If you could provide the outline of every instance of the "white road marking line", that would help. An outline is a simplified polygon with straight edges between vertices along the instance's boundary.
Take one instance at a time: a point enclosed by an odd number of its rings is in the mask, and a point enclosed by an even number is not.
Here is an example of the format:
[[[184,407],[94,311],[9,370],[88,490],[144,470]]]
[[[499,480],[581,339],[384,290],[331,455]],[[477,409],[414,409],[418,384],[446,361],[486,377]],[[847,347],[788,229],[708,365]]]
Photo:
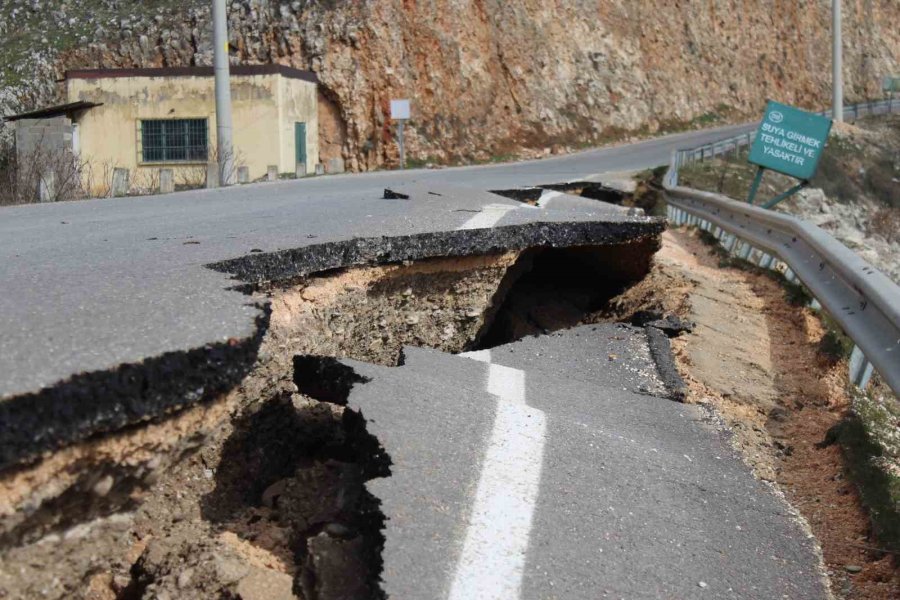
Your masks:
[[[474,360],[487,363],[491,362],[491,350],[480,350],[478,351],[473,351],[462,353],[461,352],[460,356],[468,358]]]
[[[492,227],[504,216],[509,212],[516,209],[517,207],[504,204],[490,204],[483,206],[482,210],[456,229],[459,230],[464,230],[488,228]]]
[[[491,394],[496,396],[503,401],[517,403],[515,404],[525,405],[525,373],[520,370],[496,364],[490,364],[489,378],[488,382],[487,391]]]
[[[542,194],[537,203],[537,206],[541,207],[546,208],[550,202],[555,198],[559,197],[563,195],[561,192],[555,191],[549,190],[551,191],[546,191]]]
[[[542,412],[525,404],[525,372],[489,363],[488,392],[498,397],[497,411],[473,506],[463,547],[449,594],[449,600],[513,600],[519,597],[536,501],[538,496],[546,435],[546,415]],[[465,354],[471,359],[490,363],[490,351],[482,351]]]

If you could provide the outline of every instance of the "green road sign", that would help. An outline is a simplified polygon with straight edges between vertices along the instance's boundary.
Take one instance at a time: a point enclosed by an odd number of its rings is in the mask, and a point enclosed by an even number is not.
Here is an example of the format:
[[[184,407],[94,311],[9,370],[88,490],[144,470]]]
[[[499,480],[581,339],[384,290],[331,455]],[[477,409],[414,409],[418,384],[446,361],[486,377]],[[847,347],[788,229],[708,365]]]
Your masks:
[[[883,90],[886,92],[900,92],[900,77],[885,77],[883,81]]]
[[[772,101],[769,101],[749,157],[750,163],[806,181],[814,175],[833,122],[827,118]]]

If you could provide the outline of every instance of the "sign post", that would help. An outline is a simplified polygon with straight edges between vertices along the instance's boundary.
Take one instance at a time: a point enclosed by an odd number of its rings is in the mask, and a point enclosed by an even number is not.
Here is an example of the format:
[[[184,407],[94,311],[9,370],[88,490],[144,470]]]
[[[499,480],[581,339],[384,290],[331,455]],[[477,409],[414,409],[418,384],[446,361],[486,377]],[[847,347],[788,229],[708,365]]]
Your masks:
[[[815,173],[832,126],[830,119],[770,100],[767,105],[765,114],[750,153],[749,162],[759,167],[748,197],[748,203],[753,204],[765,170],[769,169],[800,180],[800,183],[766,203],[764,208],[770,208],[807,186]]]
[[[410,103],[408,99],[401,99],[397,100],[391,100],[390,104],[391,112],[391,119],[398,122],[398,140],[400,160],[400,168],[405,170],[406,164],[405,148],[404,139],[404,133],[405,123],[410,117]]]
[[[887,94],[889,102],[889,113],[893,111],[893,96],[895,92],[900,92],[900,77],[893,77],[889,76],[884,78],[883,83],[883,91]]]

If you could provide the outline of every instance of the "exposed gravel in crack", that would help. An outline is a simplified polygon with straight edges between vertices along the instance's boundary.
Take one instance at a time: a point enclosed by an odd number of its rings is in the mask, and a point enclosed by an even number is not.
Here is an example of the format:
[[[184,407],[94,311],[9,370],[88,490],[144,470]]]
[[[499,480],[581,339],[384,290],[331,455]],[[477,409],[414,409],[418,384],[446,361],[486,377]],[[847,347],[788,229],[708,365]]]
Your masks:
[[[390,365],[398,362],[402,345],[422,345],[457,353],[480,343],[508,304],[539,254],[513,251],[486,256],[443,258],[329,272],[256,290],[256,299],[270,304],[272,313],[253,368],[237,387],[172,416],[68,447],[37,464],[6,473],[0,482],[0,597],[91,598],[114,599],[212,597],[329,599],[378,597],[380,514],[377,500],[366,494],[362,483],[374,476],[385,476],[390,461],[367,434],[359,416],[341,406],[348,381],[319,359],[297,359],[309,355],[347,357]],[[571,271],[600,301],[645,273],[656,244],[652,235],[629,245],[610,245],[549,255],[553,260],[592,265],[606,274],[601,286],[589,271]],[[532,324],[554,312],[551,289],[541,302],[519,314]],[[527,335],[563,326],[569,321],[554,318],[520,334]],[[314,365],[312,378],[301,376]]]

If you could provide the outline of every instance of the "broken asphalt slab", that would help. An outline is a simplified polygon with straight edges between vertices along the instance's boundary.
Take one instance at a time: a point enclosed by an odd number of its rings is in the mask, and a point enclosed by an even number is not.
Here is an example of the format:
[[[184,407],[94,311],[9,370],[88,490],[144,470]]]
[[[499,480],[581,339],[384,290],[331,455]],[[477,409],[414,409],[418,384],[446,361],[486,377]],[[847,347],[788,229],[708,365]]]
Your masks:
[[[727,137],[752,126],[744,125],[668,136],[664,138],[537,161],[429,171],[386,172],[318,178],[138,198],[112,199],[6,207],[0,209],[0,287],[0,407],[7,437],[0,439],[0,469],[57,446],[211,398],[247,372],[266,323],[266,309],[235,288],[241,282],[205,266],[265,254],[287,276],[297,264],[296,249],[375,236],[383,240],[476,227],[486,220],[492,225],[524,225],[548,220],[563,230],[566,222],[586,222],[606,218],[602,211],[520,209],[521,203],[494,195],[486,208],[481,191],[594,178],[598,172],[640,169],[667,163],[671,150]],[[384,188],[418,184],[466,186],[469,195],[431,196],[413,201],[383,200]],[[480,213],[488,219],[472,221]]]
[[[408,347],[403,367],[390,368],[345,361],[370,382],[354,386],[348,405],[359,412],[392,461],[391,476],[367,483],[386,517],[383,586],[389,597],[418,598],[450,597],[563,598],[631,597],[636,598],[827,598],[814,542],[793,517],[787,504],[753,476],[701,408],[633,392],[635,367],[642,371],[647,363],[589,359],[597,349],[627,355],[641,336],[622,336],[614,325],[525,340],[466,357]],[[652,372],[646,371],[643,383],[648,389],[659,385]],[[569,357],[587,357],[569,372]]]
[[[333,206],[323,209],[317,236],[290,234],[286,225],[314,212],[302,202],[270,208],[279,217],[260,232],[261,222],[235,219],[216,237],[209,230],[223,226],[215,219],[203,223],[206,235],[179,236],[180,219],[164,241],[158,238],[160,223],[133,221],[125,205],[107,205],[111,210],[96,216],[96,203],[73,203],[63,225],[49,222],[44,211],[35,210],[36,222],[24,220],[17,229],[4,224],[11,236],[0,236],[10,259],[1,269],[0,278],[32,282],[28,285],[9,285],[0,302],[0,320],[5,334],[0,340],[0,366],[8,375],[0,384],[0,420],[8,424],[0,442],[0,468],[94,434],[109,431],[217,396],[233,386],[250,371],[267,322],[267,306],[234,288],[265,282],[285,280],[344,267],[391,263],[431,258],[490,254],[535,247],[564,247],[611,244],[657,237],[665,227],[662,220],[608,212],[600,205],[595,212],[525,208],[517,202],[477,191],[434,186],[399,205],[376,197],[361,201],[345,223],[335,223]],[[364,238],[345,235],[365,226],[367,210],[391,213],[392,225],[374,229],[387,234]],[[28,226],[55,229],[52,250],[27,235]],[[231,258],[240,248],[261,248],[279,236],[289,248],[267,252],[250,252]],[[466,227],[474,212],[479,215],[487,202],[505,209],[495,211],[477,227]]]

